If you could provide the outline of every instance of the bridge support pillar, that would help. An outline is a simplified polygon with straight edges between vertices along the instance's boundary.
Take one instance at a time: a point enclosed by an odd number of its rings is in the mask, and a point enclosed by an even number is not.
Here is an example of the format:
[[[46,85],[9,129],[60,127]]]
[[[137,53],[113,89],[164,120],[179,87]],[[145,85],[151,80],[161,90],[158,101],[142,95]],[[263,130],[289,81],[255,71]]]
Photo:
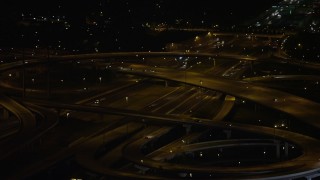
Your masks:
[[[285,142],[285,156],[287,159],[288,155],[288,142]]]
[[[56,110],[57,114],[57,120],[59,121],[60,120],[61,110],[62,109],[58,109]]]
[[[275,141],[276,147],[276,158],[280,158],[280,142],[279,141]]]
[[[16,71],[15,76],[15,78],[19,78],[20,76],[20,72],[18,71]]]
[[[3,108],[2,111],[2,116],[4,120],[10,119],[9,118],[9,111],[7,109]]]
[[[232,131],[230,130],[224,130],[225,135],[226,133],[226,138],[229,139],[231,138]]]
[[[193,126],[186,124],[184,124],[183,127],[185,128],[186,132],[186,134],[189,134],[191,130],[191,127]]]

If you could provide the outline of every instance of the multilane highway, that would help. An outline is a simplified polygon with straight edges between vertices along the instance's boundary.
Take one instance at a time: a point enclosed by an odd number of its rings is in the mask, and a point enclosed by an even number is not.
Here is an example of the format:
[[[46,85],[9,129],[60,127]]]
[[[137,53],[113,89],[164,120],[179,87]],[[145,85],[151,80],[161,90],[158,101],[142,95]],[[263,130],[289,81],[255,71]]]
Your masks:
[[[316,128],[320,127],[319,119],[320,115],[319,109],[320,105],[309,100],[283,92],[259,86],[243,81],[233,80],[195,72],[190,69],[183,71],[176,69],[153,67],[154,71],[144,71],[152,67],[144,65],[136,65],[132,68],[112,69],[118,72],[143,77],[149,79],[162,79],[166,81],[189,84],[187,86],[174,88],[159,98],[154,100],[143,108],[139,109],[143,103],[139,102],[133,102],[141,105],[130,108],[124,97],[127,96],[134,96],[135,92],[149,87],[149,85],[137,83],[114,91],[106,92],[78,102],[74,104],[66,104],[42,101],[26,101],[30,107],[34,103],[45,107],[66,110],[60,115],[65,116],[66,112],[72,111],[70,116],[81,118],[77,111],[99,114],[108,114],[126,116],[119,123],[111,124],[108,130],[92,136],[83,138],[70,144],[66,151],[56,156],[52,162],[57,162],[76,153],[76,160],[84,167],[97,173],[119,177],[124,177],[159,179],[162,176],[139,174],[132,172],[133,166],[129,163],[117,170],[110,168],[122,158],[139,166],[142,171],[150,168],[156,170],[178,173],[192,172],[201,173],[216,173],[218,177],[226,177],[231,174],[247,178],[264,178],[272,176],[279,178],[285,178],[302,176],[306,173],[319,170],[319,158],[320,144],[317,139],[296,133],[277,129],[276,135],[274,128],[264,127],[244,124],[230,123],[223,122],[224,118],[231,112],[235,102],[235,97],[251,101],[288,114]],[[141,147],[155,139],[159,138],[171,131],[175,125],[185,125],[186,130],[191,126],[226,129],[233,129],[267,135],[279,139],[283,139],[303,149],[303,154],[292,160],[265,165],[261,165],[246,167],[207,167],[182,164],[177,164],[159,161],[168,156],[173,156],[177,153],[191,152],[198,150],[210,149],[214,146],[219,147],[242,145],[247,143],[251,145],[277,145],[276,141],[272,144],[272,141],[265,143],[264,138],[259,141],[241,140],[234,140],[219,142],[209,142],[200,144],[186,145],[179,139],[160,149],[145,155],[141,153]],[[79,55],[57,58],[51,60],[64,61],[73,60],[74,58],[86,60],[88,58],[101,58],[118,56],[123,57],[127,55],[137,57],[149,54],[153,56],[185,56],[190,54],[180,53],[145,53],[140,54],[132,53]],[[224,96],[221,108],[209,119],[192,117],[190,111],[196,112],[200,105],[215,100]],[[125,140],[104,156],[103,145],[123,138]],[[195,141],[204,133],[192,132],[183,136],[183,140]],[[18,63],[6,66],[1,70],[7,70],[22,64]],[[95,99],[105,98],[108,100],[95,104]],[[102,151],[97,160],[95,156],[97,150]],[[205,56],[212,56],[212,54],[201,54]],[[28,66],[32,65],[33,61],[29,61]],[[145,127],[146,122],[152,124]],[[131,97],[127,100],[132,104]],[[195,58],[200,54],[194,53]],[[245,59],[239,58],[243,60],[254,60],[252,59]],[[120,106],[117,108],[109,105]],[[222,93],[212,93],[218,91]],[[133,136],[128,138],[128,134]],[[177,146],[182,147],[177,150]]]
[[[144,72],[143,69],[135,69],[134,71],[120,70],[118,71],[125,73],[161,79],[174,81],[208,89],[210,89],[226,93],[242,99],[250,100],[251,101],[291,115],[315,127],[320,128],[320,120],[319,122],[320,113],[318,110],[320,109],[320,105],[314,102],[291,94],[276,90],[256,85],[243,81],[239,81],[215,77],[208,76],[203,74],[192,72],[185,72],[177,71],[170,69],[158,68],[157,71],[151,73],[149,72]]]

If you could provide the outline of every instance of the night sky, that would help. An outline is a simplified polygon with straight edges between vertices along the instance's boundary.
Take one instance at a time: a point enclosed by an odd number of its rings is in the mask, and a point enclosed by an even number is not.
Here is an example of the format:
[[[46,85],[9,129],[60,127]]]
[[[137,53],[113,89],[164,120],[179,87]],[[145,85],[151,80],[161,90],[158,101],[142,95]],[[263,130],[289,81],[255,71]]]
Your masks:
[[[187,18],[191,20],[197,20],[202,19],[206,21],[225,21],[225,18],[231,17],[237,19],[242,16],[244,17],[253,16],[279,1],[280,0],[258,0],[254,1],[250,0],[225,0],[221,1],[195,0],[141,0],[137,1],[129,0],[94,0],[86,1],[82,0],[78,1],[73,0],[69,1],[55,1],[51,0],[45,1],[24,1],[20,2],[4,0],[6,1],[2,1],[1,10],[1,18],[22,12],[42,15],[64,14],[72,18],[81,18],[95,11],[103,11],[106,16],[114,17],[114,20],[120,20],[124,22],[132,20],[135,21],[144,21],[148,20],[157,21],[167,21],[169,22],[177,18]]]
[[[223,26],[228,26],[237,25],[254,18],[262,12],[278,2],[280,0],[225,0],[221,1],[195,0],[141,0],[137,1],[129,0],[105,0],[55,1],[51,0],[45,1],[1,1],[0,22],[1,27],[0,32],[0,47],[9,46],[34,46],[33,39],[32,32],[38,31],[40,38],[45,39],[46,44],[55,43],[54,40],[70,42],[74,42],[74,44],[69,44],[65,47],[76,48],[81,48],[92,51],[92,44],[96,44],[99,40],[99,48],[112,51],[116,49],[119,50],[133,50],[143,46],[154,46],[156,43],[162,46],[164,42],[153,43],[159,39],[170,39],[177,36],[163,37],[155,37],[147,36],[142,28],[146,23],[153,24],[165,23],[169,25],[181,26],[190,25],[194,27],[211,27],[216,24]],[[43,17],[54,18],[60,17],[70,25],[67,31],[62,30],[53,25],[44,23],[31,27],[25,24],[20,25],[23,18],[35,18]],[[25,39],[22,43],[20,39],[21,34],[25,34]],[[97,27],[90,27],[93,22],[97,23]],[[86,32],[89,26],[91,32]],[[94,35],[89,37],[90,33]],[[48,40],[51,36],[52,40]]]

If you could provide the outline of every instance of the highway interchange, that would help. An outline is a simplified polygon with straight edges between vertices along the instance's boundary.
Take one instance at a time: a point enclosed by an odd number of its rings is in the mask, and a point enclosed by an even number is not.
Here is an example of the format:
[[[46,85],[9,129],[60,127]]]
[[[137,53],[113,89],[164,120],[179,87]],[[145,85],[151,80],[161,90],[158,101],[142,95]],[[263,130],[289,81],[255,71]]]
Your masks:
[[[254,83],[266,77],[243,77],[244,73],[253,68],[254,63],[274,62],[274,55],[267,58],[263,55],[250,55],[231,49],[212,51],[204,43],[212,44],[201,36],[201,47],[194,45],[197,41],[186,42],[195,52],[184,51],[148,52],[103,53],[52,57],[48,59],[35,59],[8,63],[0,67],[3,76],[8,76],[2,80],[1,105],[18,124],[10,133],[2,133],[1,152],[2,165],[7,164],[6,170],[1,176],[6,179],[12,179],[48,177],[50,173],[54,176],[61,173],[53,173],[61,166],[78,167],[63,177],[90,178],[127,177],[139,179],[213,178],[222,179],[289,179],[318,177],[320,169],[320,137],[315,133],[320,127],[320,104],[310,99]],[[108,71],[114,78],[106,82],[106,77],[92,75],[85,77],[79,77],[80,81],[74,86],[67,86],[67,80],[52,77],[52,89],[34,87],[34,79],[21,87],[21,69],[32,72],[49,63],[81,69],[91,67],[96,71]],[[239,109],[251,105],[262,109],[270,114],[264,125],[258,123],[263,117],[253,124],[249,118],[246,123],[238,122],[235,113]],[[288,75],[267,76],[269,80],[297,80],[319,81],[319,76]],[[243,152],[254,148],[258,154],[245,154],[233,157],[238,152]],[[90,76],[94,76],[95,84],[85,84]],[[272,35],[269,39],[276,41],[285,37]],[[293,61],[281,58],[294,66],[300,66]],[[223,38],[233,35],[209,34]],[[292,127],[286,122],[282,119],[290,119]],[[269,35],[260,35],[255,38],[265,38]],[[240,36],[235,34],[230,43]],[[58,99],[46,97],[49,93]],[[197,160],[208,156],[208,160]],[[303,126],[295,128],[300,122]],[[11,74],[20,74],[13,78]],[[44,77],[41,82],[46,85]],[[58,72],[65,75],[69,72]],[[249,35],[241,35],[244,39]],[[251,109],[253,115],[257,112]],[[38,153],[37,158],[31,158]],[[232,55],[231,50],[237,52]]]

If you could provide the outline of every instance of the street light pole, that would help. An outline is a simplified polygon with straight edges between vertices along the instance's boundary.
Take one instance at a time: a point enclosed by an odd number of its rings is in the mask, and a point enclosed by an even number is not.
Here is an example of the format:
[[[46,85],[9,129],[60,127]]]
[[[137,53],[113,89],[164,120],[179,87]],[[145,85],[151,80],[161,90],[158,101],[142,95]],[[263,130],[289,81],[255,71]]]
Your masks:
[[[184,72],[185,84],[184,85],[186,90],[186,76],[187,66],[187,62],[185,62],[185,71]]]
[[[25,98],[26,94],[25,79],[25,70],[26,72],[25,67],[25,63],[24,56],[22,62],[23,66],[22,79],[22,83],[23,93],[22,97]]]
[[[277,125],[274,125],[274,139],[275,141],[276,131]]]
[[[185,87],[186,85],[186,68],[185,70]]]
[[[128,129],[129,131],[128,123],[130,122],[127,122],[126,125],[126,135],[128,138]],[[125,97],[126,104],[128,104],[128,96]]]
[[[22,75],[22,84],[23,92],[22,97],[25,98],[26,94],[25,79],[25,49],[23,46],[22,49],[23,47],[22,52],[23,50],[22,55],[22,64],[23,68]],[[23,34],[21,35],[22,41],[23,43],[24,41],[24,36]],[[23,45],[24,47],[24,44]]]

